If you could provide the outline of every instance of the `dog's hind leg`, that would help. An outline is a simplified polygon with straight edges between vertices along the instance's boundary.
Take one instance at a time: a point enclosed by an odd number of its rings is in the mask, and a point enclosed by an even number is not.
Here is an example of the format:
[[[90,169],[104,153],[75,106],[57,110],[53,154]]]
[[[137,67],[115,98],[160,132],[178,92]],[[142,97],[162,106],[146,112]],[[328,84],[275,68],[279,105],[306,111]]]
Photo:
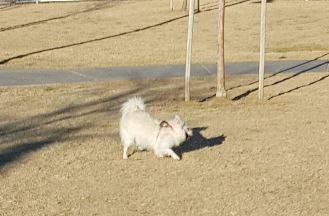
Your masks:
[[[123,146],[123,159],[128,159],[128,150],[129,146],[133,145],[134,143],[134,141],[133,137],[129,136],[130,135],[123,130],[121,130],[120,133],[121,138]]]

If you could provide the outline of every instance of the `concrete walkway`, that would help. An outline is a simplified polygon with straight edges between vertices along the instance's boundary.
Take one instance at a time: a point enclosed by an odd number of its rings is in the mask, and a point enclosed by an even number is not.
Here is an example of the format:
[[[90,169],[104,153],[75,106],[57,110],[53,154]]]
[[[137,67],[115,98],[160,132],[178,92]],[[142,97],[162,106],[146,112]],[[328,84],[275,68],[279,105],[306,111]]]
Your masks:
[[[162,78],[184,76],[185,69],[185,65],[162,65],[157,66],[124,67],[84,69],[70,70],[51,70],[47,69],[43,70],[27,69],[16,69],[0,68],[0,86],[6,86],[39,85],[61,83],[71,83],[93,81],[120,80],[155,78]],[[329,71],[329,60],[307,60],[303,61],[268,61],[266,64],[266,73],[282,73],[287,72],[291,73],[322,72]],[[238,62],[234,63],[226,63],[226,73],[230,75],[247,74],[254,74],[258,73],[258,62]],[[194,64],[192,67],[192,76],[202,76],[216,73],[216,64]]]

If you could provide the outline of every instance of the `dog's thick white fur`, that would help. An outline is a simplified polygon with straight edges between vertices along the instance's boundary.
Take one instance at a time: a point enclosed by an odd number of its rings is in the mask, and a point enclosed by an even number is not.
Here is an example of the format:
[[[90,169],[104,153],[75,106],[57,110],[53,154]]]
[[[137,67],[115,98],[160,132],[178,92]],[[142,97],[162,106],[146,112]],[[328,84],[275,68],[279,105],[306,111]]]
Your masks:
[[[139,150],[151,150],[159,157],[169,156],[176,160],[180,160],[180,158],[172,149],[173,147],[178,146],[187,139],[188,136],[192,136],[192,131],[188,128],[183,120],[177,115],[173,118],[167,121],[160,121],[150,116],[146,109],[144,102],[140,97],[135,97],[130,99],[122,105],[121,111],[120,130],[120,135],[123,147],[123,158],[127,160],[128,156],[127,151],[130,146],[136,145]]]

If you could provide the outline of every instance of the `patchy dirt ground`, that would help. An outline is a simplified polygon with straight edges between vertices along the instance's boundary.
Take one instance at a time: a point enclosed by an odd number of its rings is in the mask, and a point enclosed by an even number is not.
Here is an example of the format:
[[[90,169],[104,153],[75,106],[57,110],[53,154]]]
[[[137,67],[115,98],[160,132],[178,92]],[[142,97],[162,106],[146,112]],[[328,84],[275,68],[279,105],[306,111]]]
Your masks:
[[[215,91],[214,77],[194,78],[192,91],[193,101],[189,103],[183,102],[183,79],[119,82],[95,83],[0,89],[0,203],[1,215],[272,215],[322,215],[329,215],[329,172],[328,168],[329,150],[329,99],[329,73],[312,73],[308,74],[278,74],[266,79],[266,100],[261,103],[257,102],[256,84],[251,84],[258,78],[251,76],[228,77],[229,100],[217,100],[211,97],[203,102],[197,102],[212,95]],[[194,137],[175,151],[182,155],[182,161],[174,161],[169,158],[159,159],[149,152],[136,152],[127,160],[123,160],[118,133],[119,105],[133,95],[142,95],[152,114],[161,119],[168,118],[179,112],[194,130]]]
[[[187,23],[186,13],[179,10],[182,1],[175,1],[176,10],[170,13],[168,0],[132,0],[128,1],[100,1],[73,3],[39,4],[20,5],[0,8],[0,67],[37,68],[72,68],[121,66],[184,63],[185,58]],[[316,58],[329,53],[328,28],[329,1],[287,1],[275,0],[268,4],[268,16],[267,59],[309,59]],[[226,47],[226,60],[231,61],[258,61],[260,4],[253,0],[248,1],[227,0],[225,39]],[[201,12],[195,16],[195,25],[193,55],[193,62],[205,63],[216,62],[217,20],[217,1],[207,0],[201,2]]]

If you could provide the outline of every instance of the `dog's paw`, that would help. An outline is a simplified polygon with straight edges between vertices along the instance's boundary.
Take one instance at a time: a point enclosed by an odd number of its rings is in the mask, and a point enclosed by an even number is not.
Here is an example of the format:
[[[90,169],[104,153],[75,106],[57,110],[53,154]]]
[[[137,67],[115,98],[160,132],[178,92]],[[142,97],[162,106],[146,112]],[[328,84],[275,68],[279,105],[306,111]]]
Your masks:
[[[164,155],[159,154],[155,155],[159,158],[164,158]]]
[[[140,151],[145,151],[147,149],[142,147],[140,147],[140,146],[136,148]]]
[[[175,160],[180,160],[181,158],[177,155],[172,155],[172,158]]]

